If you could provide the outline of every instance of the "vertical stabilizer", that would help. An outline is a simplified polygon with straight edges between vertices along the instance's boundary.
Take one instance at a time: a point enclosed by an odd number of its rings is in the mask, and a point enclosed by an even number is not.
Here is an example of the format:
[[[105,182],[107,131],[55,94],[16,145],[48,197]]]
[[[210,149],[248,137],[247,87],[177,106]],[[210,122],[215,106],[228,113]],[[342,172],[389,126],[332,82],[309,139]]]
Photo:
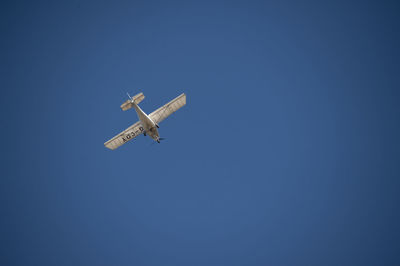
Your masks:
[[[145,97],[143,93],[142,92],[132,97],[126,101],[120,106],[123,111],[129,110],[129,109],[133,107],[133,105],[132,101],[137,104],[139,104]]]

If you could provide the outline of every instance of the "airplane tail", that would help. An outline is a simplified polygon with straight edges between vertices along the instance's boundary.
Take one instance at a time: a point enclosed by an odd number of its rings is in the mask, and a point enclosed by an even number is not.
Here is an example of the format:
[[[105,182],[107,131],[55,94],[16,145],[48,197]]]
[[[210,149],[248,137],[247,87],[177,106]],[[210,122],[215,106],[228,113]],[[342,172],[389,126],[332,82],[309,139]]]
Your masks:
[[[120,106],[123,111],[129,110],[129,109],[133,107],[133,102],[137,104],[138,104],[146,97],[142,94],[144,93],[140,93],[132,97],[129,96],[129,94],[127,95],[131,98],[126,101]]]

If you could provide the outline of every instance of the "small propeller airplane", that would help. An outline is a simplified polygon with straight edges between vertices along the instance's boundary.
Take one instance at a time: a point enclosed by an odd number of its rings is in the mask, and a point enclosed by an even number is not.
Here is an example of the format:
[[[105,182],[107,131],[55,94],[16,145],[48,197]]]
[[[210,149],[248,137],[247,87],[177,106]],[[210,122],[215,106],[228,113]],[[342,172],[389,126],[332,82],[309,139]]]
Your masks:
[[[160,138],[157,128],[159,128],[158,122],[159,123],[182,107],[186,104],[186,95],[183,93],[163,106],[152,112],[151,114],[147,115],[138,105],[144,98],[143,92],[132,97],[128,94],[129,99],[120,106],[123,111],[129,110],[133,107],[138,115],[139,121],[135,123],[125,130],[108,141],[104,143],[105,147],[113,150],[119,147],[129,141],[142,134],[144,134],[144,136],[149,135],[151,138],[159,143],[164,138]]]

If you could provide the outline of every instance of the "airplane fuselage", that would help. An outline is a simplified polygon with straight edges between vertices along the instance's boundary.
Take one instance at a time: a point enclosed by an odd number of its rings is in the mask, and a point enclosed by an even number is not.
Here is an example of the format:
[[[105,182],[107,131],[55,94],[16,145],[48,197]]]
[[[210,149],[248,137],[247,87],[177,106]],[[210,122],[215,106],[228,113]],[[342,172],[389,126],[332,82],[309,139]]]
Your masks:
[[[158,142],[160,141],[159,132],[158,134],[157,126],[151,119],[137,104],[133,102],[133,106],[135,109],[139,119],[144,129],[146,134],[148,135],[153,139]]]

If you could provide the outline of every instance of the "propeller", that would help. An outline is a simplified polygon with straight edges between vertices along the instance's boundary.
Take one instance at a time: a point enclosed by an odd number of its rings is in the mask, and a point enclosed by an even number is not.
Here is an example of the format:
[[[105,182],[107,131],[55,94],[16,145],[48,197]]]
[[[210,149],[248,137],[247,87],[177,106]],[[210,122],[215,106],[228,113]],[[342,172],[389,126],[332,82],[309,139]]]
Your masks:
[[[152,141],[150,145],[152,146],[153,145],[159,142],[155,141]],[[167,139],[165,138],[159,138],[159,141]]]

